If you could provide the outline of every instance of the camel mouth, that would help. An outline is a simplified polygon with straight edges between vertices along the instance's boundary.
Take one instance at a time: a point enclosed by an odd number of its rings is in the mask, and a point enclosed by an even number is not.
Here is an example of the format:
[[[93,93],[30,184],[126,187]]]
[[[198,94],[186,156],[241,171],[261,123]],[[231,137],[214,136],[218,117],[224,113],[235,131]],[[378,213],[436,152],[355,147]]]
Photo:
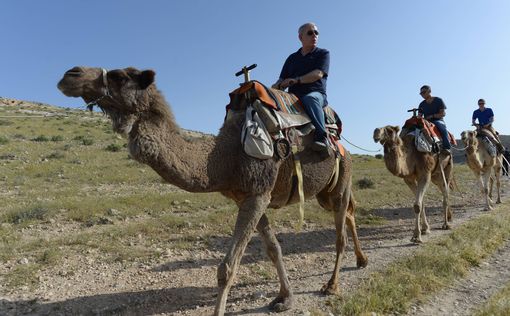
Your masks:
[[[65,78],[63,78],[57,85],[57,87],[65,96],[70,97],[78,97],[82,96],[79,94],[81,93],[80,89],[73,89],[73,88],[68,86],[65,81]]]

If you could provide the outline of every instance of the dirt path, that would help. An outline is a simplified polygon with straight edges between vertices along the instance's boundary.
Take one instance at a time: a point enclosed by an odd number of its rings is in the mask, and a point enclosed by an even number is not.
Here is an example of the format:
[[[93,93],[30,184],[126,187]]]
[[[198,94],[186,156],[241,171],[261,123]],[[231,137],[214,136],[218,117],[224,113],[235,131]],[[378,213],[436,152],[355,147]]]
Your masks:
[[[148,264],[105,263],[100,254],[91,250],[81,256],[67,256],[61,265],[50,271],[45,271],[39,276],[40,285],[34,290],[23,288],[8,291],[0,286],[0,315],[197,315],[211,315],[214,309],[216,294],[216,269],[229,245],[229,236],[219,236],[210,242],[210,247],[204,251],[181,251],[165,250],[163,256]],[[295,298],[294,309],[278,315],[306,315],[314,311],[327,311],[327,297],[320,294],[319,289],[329,278],[333,268],[335,249],[335,233],[333,229],[321,229],[309,225],[303,232],[286,231],[278,233]],[[360,281],[374,271],[380,269],[397,258],[410,254],[420,247],[410,243],[413,226],[413,215],[411,209],[378,209],[375,215],[385,217],[388,223],[378,226],[362,226],[359,230],[361,244],[369,259],[368,268],[357,270],[351,242],[349,241],[340,277],[342,292],[347,293],[356,288]],[[266,306],[276,294],[278,284],[273,267],[266,257],[259,237],[255,235],[248,247],[227,304],[227,313],[233,315],[268,315],[269,311]],[[445,312],[431,309],[429,314],[447,314],[456,302],[462,303],[469,293],[461,291],[471,286],[468,280],[464,285],[460,283],[439,296],[442,300],[451,295],[451,299],[443,302],[433,298],[433,303],[415,310],[428,316],[429,308],[445,308]],[[454,227],[482,213],[478,197],[465,197],[462,204],[453,204]],[[439,207],[428,207],[427,212],[432,231],[431,235],[423,237],[425,241],[450,232],[441,230],[441,212]],[[508,266],[510,246],[508,244],[498,255],[500,260],[481,267],[488,272],[472,273],[480,278],[477,282],[491,279],[491,273],[504,271],[488,271],[489,267],[497,270],[498,265]],[[508,181],[504,180],[504,198],[508,196]],[[0,274],[10,267],[0,266]],[[494,279],[504,279],[496,274]],[[484,292],[475,291],[478,296]]]
[[[477,307],[484,303],[496,292],[500,290],[510,282],[510,249],[510,241],[508,241],[505,246],[501,248],[488,260],[482,263],[480,267],[471,270],[469,276],[462,280],[456,282],[450,287],[442,291],[431,298],[423,305],[413,306],[409,315],[425,316],[428,315],[455,315],[459,316],[466,315],[471,315]]]

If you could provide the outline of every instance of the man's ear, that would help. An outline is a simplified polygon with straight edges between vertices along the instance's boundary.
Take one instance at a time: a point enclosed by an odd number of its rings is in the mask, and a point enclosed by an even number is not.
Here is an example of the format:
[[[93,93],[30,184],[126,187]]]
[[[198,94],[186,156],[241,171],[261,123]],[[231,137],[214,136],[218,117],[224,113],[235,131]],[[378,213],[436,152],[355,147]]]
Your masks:
[[[146,70],[142,72],[141,73],[139,77],[139,85],[141,89],[145,89],[153,83],[155,78],[155,72],[152,70]]]

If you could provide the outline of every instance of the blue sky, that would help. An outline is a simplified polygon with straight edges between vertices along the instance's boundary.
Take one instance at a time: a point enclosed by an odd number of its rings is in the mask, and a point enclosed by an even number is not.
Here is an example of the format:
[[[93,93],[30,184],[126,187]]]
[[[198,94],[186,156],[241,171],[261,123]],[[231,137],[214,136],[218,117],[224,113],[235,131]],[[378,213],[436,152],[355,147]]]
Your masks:
[[[243,78],[233,76],[243,65],[258,64],[251,77],[269,85],[276,80],[286,57],[300,47],[296,30],[304,22],[316,22],[320,31],[319,46],[331,51],[331,63],[328,84],[328,100],[344,121],[344,137],[357,145],[369,149],[379,149],[380,145],[372,143],[373,128],[389,124],[401,126],[408,115],[406,110],[420,103],[419,87],[424,84],[432,85],[432,94],[443,98],[448,108],[445,120],[449,130],[459,137],[461,131],[470,128],[471,115],[479,98],[484,98],[496,114],[495,128],[503,134],[510,135],[510,53],[510,0],[465,1],[441,0],[418,1],[400,0],[316,1],[209,1],[205,0],[169,1],[57,0],[51,1],[1,0],[0,96],[46,103],[66,107],[83,107],[83,100],[64,97],[56,88],[56,84],[66,70],[76,65],[104,67],[110,69],[132,67],[155,70],[157,86],[166,97],[181,127],[216,134],[222,124],[229,92],[237,87]],[[345,144],[352,153],[365,153],[350,145]]]

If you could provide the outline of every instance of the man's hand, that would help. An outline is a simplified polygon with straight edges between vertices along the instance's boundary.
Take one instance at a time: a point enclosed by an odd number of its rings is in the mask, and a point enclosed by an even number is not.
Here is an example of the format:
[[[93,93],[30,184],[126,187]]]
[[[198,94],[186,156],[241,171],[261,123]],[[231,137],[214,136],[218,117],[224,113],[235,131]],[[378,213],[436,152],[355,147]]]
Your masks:
[[[298,82],[297,79],[293,78],[287,78],[280,83],[280,87],[283,89],[284,89],[293,85],[297,83]]]

